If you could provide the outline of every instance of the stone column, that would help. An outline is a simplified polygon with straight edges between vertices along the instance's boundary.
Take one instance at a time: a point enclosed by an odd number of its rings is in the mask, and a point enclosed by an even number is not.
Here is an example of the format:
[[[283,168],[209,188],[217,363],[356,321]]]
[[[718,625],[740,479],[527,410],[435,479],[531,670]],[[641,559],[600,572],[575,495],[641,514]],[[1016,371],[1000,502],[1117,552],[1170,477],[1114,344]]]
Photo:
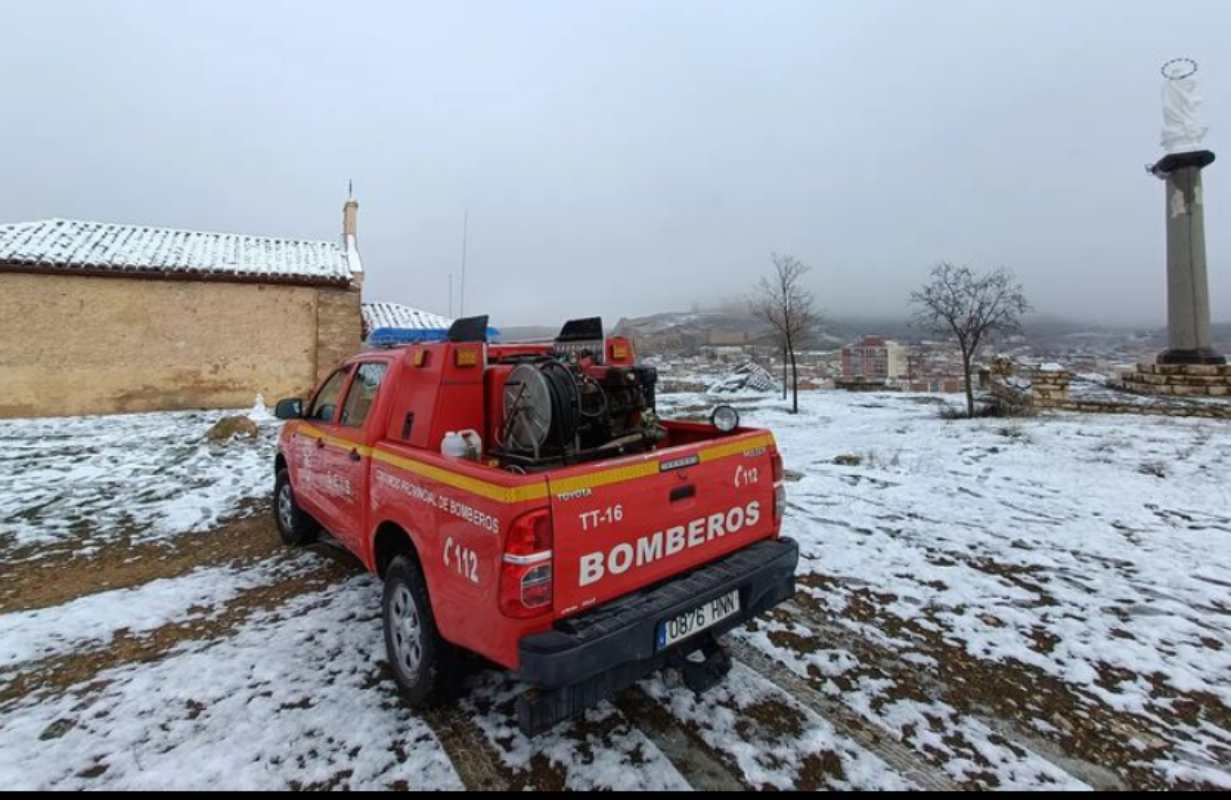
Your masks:
[[[1207,150],[1168,154],[1152,167],[1151,171],[1165,182],[1165,201],[1167,253],[1168,349],[1156,358],[1159,364],[1224,364],[1227,360],[1211,348],[1210,317],[1206,258],[1201,170],[1214,161],[1214,154]]]

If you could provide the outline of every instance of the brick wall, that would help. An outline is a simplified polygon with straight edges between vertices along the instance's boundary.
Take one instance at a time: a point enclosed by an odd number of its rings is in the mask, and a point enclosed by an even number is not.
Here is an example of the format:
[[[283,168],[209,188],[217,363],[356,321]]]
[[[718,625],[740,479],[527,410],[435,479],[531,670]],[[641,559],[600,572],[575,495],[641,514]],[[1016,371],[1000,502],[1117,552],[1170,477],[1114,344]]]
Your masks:
[[[362,325],[360,292],[353,290],[322,288],[317,291],[316,322],[316,381],[321,380],[330,373],[340,360],[356,353],[361,348]]]
[[[72,415],[169,409],[246,407],[259,392],[269,404],[282,397],[302,395],[337,360],[360,348],[359,291],[355,290],[256,284],[34,274],[0,273],[0,417]]]

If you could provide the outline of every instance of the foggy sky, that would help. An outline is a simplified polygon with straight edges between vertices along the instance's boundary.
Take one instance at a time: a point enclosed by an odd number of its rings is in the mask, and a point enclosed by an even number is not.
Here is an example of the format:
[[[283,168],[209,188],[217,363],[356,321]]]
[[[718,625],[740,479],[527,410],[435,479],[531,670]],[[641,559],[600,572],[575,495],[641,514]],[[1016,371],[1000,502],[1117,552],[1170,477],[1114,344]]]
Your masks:
[[[790,253],[813,266],[812,289],[830,315],[894,314],[937,259],[1014,269],[1038,310],[1110,323],[1165,323],[1163,188],[1142,167],[1160,157],[1160,63],[1178,55],[1197,59],[1211,149],[1218,152],[1231,130],[1231,4],[1224,2],[835,2],[350,2],[0,2],[8,33],[0,53],[0,222],[63,217],[318,239],[337,237],[348,178],[355,181],[367,299],[403,302],[441,313],[448,312],[448,273],[460,270],[463,211],[470,210],[466,311],[491,313],[494,324],[548,323],[598,312],[610,319],[722,300],[745,292],[768,268],[770,251]],[[1231,319],[1231,164],[1221,159],[1206,171],[1206,218],[1214,319]]]

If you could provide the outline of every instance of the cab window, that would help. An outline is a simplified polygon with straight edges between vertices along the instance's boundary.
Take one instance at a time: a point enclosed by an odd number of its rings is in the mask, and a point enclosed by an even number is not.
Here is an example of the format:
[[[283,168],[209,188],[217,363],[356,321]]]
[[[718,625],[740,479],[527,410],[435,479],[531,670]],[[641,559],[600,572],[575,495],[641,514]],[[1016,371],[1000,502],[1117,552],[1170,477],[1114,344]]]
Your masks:
[[[333,373],[318,392],[306,417],[307,419],[322,422],[331,422],[335,414],[340,394],[350,368],[342,368]]]
[[[360,427],[364,424],[373,403],[380,384],[387,369],[387,364],[383,362],[362,363],[358,368],[347,395],[340,420],[343,426]]]

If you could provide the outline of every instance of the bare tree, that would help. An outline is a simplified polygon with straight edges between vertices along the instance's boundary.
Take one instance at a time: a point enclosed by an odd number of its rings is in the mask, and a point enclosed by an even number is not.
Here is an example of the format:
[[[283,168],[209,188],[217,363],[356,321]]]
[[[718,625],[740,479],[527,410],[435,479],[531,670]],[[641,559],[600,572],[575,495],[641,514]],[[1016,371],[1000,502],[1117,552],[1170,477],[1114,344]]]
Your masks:
[[[798,381],[797,348],[807,343],[819,321],[812,294],[803,286],[802,277],[811,269],[793,256],[773,253],[771,259],[774,269],[773,276],[761,278],[750,304],[751,313],[771,326],[783,346],[784,358],[784,392],[785,388],[785,362],[789,359],[792,373],[791,380],[793,395],[792,413],[798,413]]]
[[[974,417],[972,361],[989,335],[1013,333],[1020,330],[1020,317],[1031,309],[1021,287],[1010,271],[1000,268],[977,274],[967,267],[957,267],[943,261],[932,269],[930,282],[911,295],[911,303],[916,306],[915,321],[936,332],[956,338],[961,354],[966,391],[968,417]]]

